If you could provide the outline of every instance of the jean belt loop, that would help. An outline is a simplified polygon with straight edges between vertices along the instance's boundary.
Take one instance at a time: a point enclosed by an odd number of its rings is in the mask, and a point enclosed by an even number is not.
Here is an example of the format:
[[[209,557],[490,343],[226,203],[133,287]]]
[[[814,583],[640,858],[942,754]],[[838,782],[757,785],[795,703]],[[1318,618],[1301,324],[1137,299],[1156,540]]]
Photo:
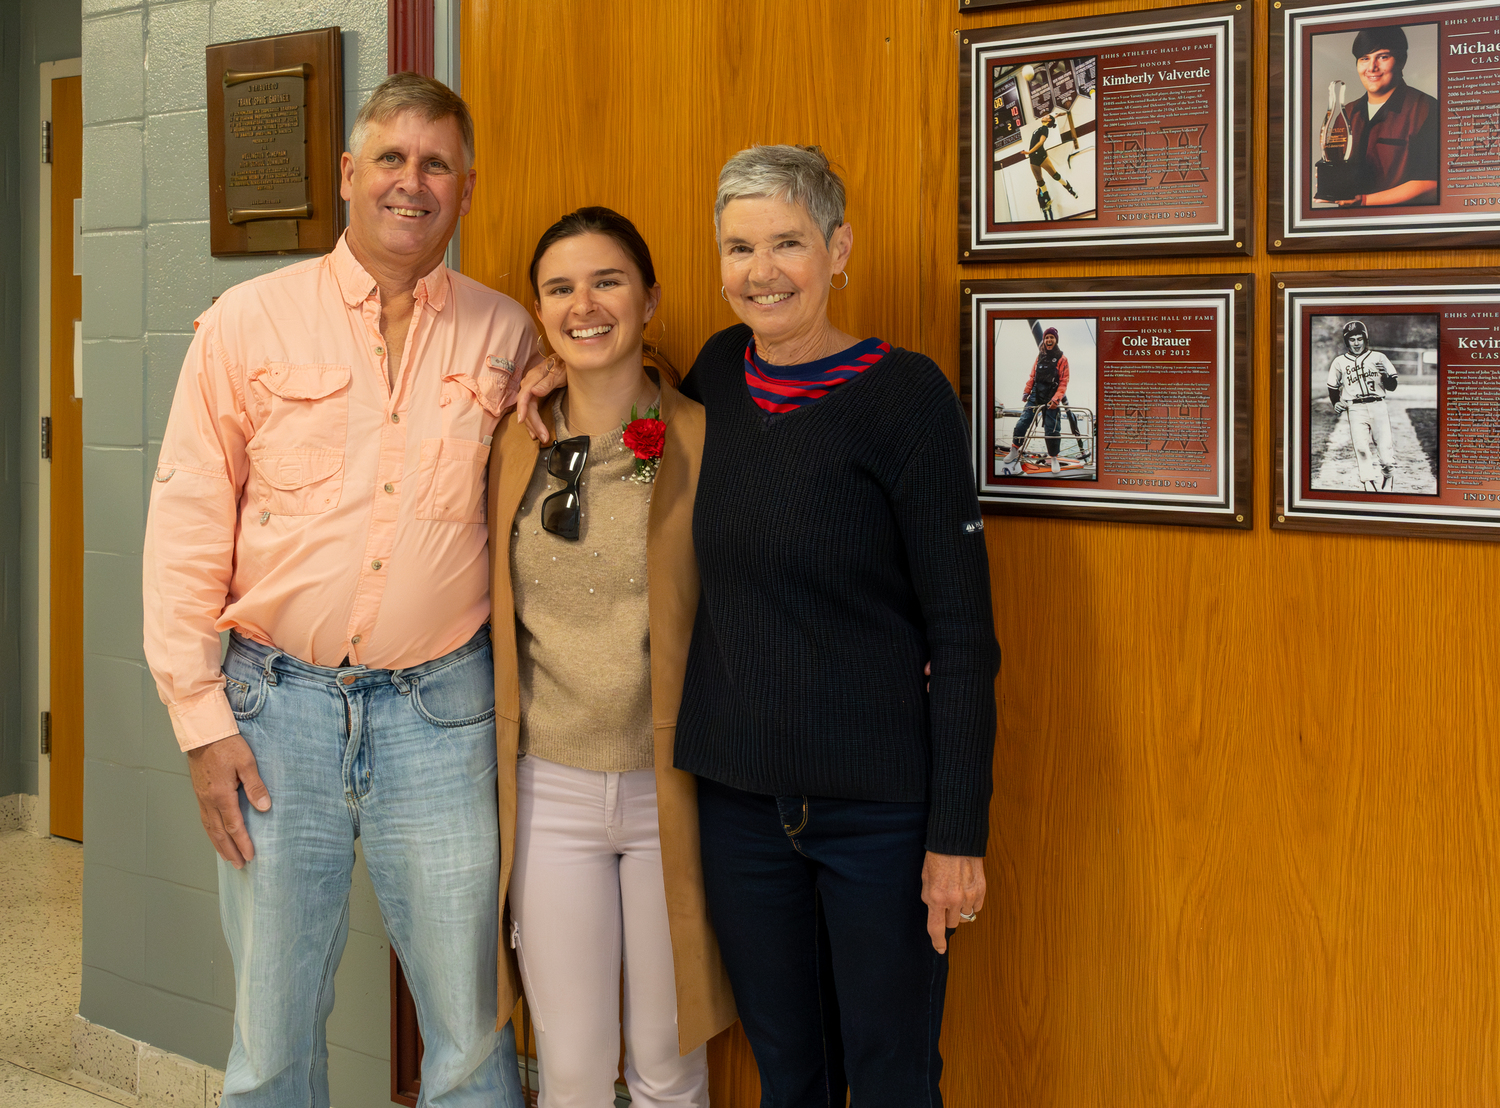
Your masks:
[[[413,683],[412,679],[405,676],[401,670],[391,670],[390,675],[391,683],[395,686],[400,694],[404,695],[408,694]]]
[[[277,651],[273,651],[267,655],[263,665],[264,676],[267,684],[273,686],[277,685],[277,677],[273,667],[274,662],[281,656],[283,652]]]

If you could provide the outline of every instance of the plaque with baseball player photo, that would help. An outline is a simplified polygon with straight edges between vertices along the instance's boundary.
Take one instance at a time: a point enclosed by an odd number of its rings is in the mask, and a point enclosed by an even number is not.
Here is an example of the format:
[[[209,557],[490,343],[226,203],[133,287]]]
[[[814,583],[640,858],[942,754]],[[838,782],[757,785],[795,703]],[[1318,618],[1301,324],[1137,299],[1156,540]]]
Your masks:
[[[1379,247],[1475,245],[1500,241],[1500,5],[1493,0],[1457,4],[1382,0],[1334,4],[1288,0],[1271,16],[1270,163],[1283,169],[1268,187],[1268,236],[1272,250],[1343,250]]]
[[[1274,524],[1279,528],[1500,539],[1500,290],[1497,271],[1421,270],[1386,274],[1308,273],[1275,275],[1278,287],[1275,404]]]
[[[1247,253],[1250,215],[1247,158],[1249,6],[1208,4],[968,31],[962,40],[960,114],[960,260]]]
[[[970,418],[978,496],[986,512],[1247,528],[1251,526],[1251,478],[1249,350],[1252,278],[1246,274],[1044,281],[1034,280],[964,282],[961,394]]]

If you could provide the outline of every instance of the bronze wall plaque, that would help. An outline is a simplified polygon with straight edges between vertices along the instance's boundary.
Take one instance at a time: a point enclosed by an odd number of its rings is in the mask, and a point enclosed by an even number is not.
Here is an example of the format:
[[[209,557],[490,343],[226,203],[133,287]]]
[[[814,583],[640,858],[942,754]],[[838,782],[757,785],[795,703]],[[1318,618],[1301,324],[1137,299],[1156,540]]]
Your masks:
[[[206,53],[208,88],[211,248],[214,255],[322,253],[332,249],[344,227],[344,206],[339,194],[339,162],[344,136],[340,29],[326,29],[208,46]]]
[[[305,64],[274,72],[227,71],[223,78],[226,100],[224,122],[226,197],[231,224],[259,219],[307,218],[311,213],[307,195],[304,93],[308,68]]]

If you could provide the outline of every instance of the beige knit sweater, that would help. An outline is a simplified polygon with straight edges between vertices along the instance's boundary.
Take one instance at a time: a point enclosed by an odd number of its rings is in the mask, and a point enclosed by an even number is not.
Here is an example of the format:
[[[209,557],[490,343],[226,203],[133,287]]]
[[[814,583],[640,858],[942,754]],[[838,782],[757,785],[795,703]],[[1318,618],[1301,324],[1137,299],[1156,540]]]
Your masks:
[[[581,506],[580,539],[572,541],[542,530],[540,508],[544,498],[564,485],[547,473],[548,450],[539,452],[536,468],[513,524],[510,553],[517,632],[520,700],[520,751],[577,768],[621,772],[651,768],[654,764],[650,673],[646,538],[651,486],[633,481],[634,458],[619,430],[592,438],[580,489]],[[559,392],[550,412],[557,440],[570,438]]]

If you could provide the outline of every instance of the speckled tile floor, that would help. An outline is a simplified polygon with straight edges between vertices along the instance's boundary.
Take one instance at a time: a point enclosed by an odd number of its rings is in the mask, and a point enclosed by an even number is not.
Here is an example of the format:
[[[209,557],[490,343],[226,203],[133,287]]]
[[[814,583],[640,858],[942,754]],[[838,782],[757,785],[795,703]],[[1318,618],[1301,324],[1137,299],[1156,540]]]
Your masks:
[[[38,1108],[98,1108],[113,1102],[79,1087],[79,1077],[71,1071],[71,1027],[78,1008],[81,967],[81,888],[83,860],[82,847],[60,840],[39,838],[24,831],[0,832],[0,1106],[29,1105]]]

